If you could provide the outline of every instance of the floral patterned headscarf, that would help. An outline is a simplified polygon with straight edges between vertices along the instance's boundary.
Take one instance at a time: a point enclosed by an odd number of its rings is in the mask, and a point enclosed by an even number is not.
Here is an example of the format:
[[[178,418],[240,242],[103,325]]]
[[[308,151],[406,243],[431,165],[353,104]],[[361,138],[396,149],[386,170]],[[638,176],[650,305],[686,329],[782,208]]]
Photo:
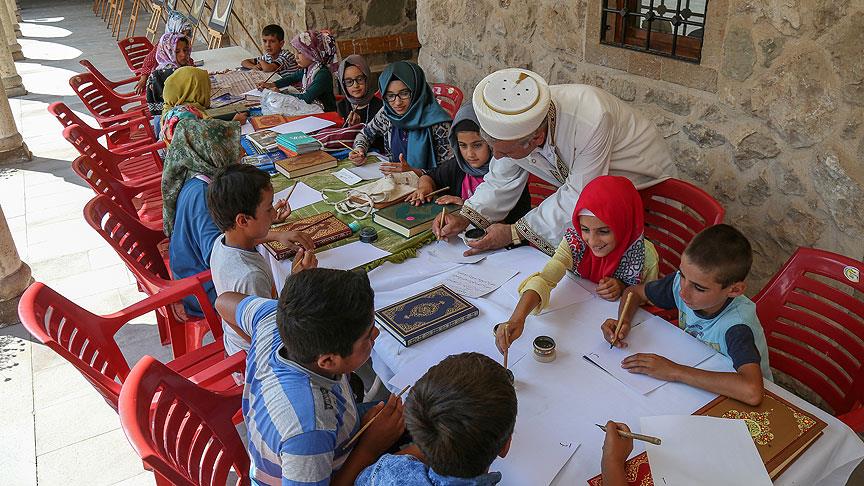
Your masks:
[[[156,69],[175,68],[181,67],[177,61],[175,52],[178,42],[182,41],[186,42],[187,48],[191,52],[191,46],[183,33],[166,33],[161,37],[156,49],[156,59],[157,65]]]
[[[322,66],[333,71],[336,67],[336,59],[337,49],[335,39],[330,32],[314,30],[310,30],[296,35],[291,41],[291,45],[298,51],[313,61],[311,65],[306,68],[302,85],[304,91],[311,83],[315,75]]]

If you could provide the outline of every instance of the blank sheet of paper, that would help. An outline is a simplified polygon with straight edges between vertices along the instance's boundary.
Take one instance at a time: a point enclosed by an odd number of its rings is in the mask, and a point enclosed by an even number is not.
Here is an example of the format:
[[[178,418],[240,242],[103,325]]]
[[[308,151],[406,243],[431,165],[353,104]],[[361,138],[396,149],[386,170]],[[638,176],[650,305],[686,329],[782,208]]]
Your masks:
[[[687,415],[683,416],[668,415],[662,416],[644,417],[640,419],[641,433],[660,437],[663,443],[658,446],[650,444],[646,445],[654,485],[669,486],[724,486],[728,485],[771,486],[772,482],[761,459],[744,420]]]
[[[351,243],[324,251],[316,254],[319,268],[327,268],[345,270],[350,270],[365,264],[391,255],[388,251],[380,249],[371,244],[356,241]]]
[[[283,134],[297,132],[302,132],[307,134],[335,125],[335,122],[329,120],[325,120],[314,116],[310,116],[304,118],[281,124],[271,128],[270,130]]]
[[[593,298],[594,296],[575,281],[565,275],[556,287],[551,292],[549,304],[540,312],[540,316],[569,306],[577,303],[584,302]],[[508,284],[507,289],[508,293],[518,302],[520,296],[517,288],[521,284],[521,280]],[[541,269],[541,268],[525,274],[526,277]]]
[[[295,190],[291,194],[288,202],[292,210],[301,208],[306,206],[323,200],[321,193],[302,182],[297,182]],[[274,204],[285,197],[291,190],[292,186],[278,192],[274,196]]]
[[[381,163],[380,161],[374,162],[370,162],[367,156],[367,163],[361,166],[353,167],[347,169],[363,180],[371,180],[378,179],[384,176],[380,169]]]
[[[471,264],[476,263],[486,258],[487,254],[483,253],[466,257],[464,256],[464,252],[470,249],[461,238],[452,237],[447,240],[440,240],[434,243],[428,250],[429,255],[438,260],[455,263],[466,263]]]
[[[501,486],[520,486],[524,485],[545,486],[551,483],[561,469],[580,446],[579,438],[574,427],[569,427],[564,419],[562,426],[553,428],[552,424],[561,424],[563,418],[552,416],[549,413],[527,419],[517,418],[510,449],[505,459],[499,457],[491,464],[490,471],[499,471],[502,475]],[[561,412],[556,407],[555,412]]]
[[[476,265],[463,266],[451,274],[442,283],[455,292],[461,295],[473,298],[478,298],[495,290],[509,280],[518,273],[518,270],[504,266],[491,264],[487,262]]]
[[[609,344],[603,340],[600,330],[597,331],[597,345],[585,352],[584,357],[601,368],[626,385],[642,394],[646,394],[667,382],[644,375],[629,372],[621,367],[621,363],[626,357],[639,353],[653,353],[667,358],[679,364],[687,366],[696,366],[715,354],[714,350],[677,327],[655,316],[633,327],[625,340],[629,347],[623,349],[616,347],[610,349]]]

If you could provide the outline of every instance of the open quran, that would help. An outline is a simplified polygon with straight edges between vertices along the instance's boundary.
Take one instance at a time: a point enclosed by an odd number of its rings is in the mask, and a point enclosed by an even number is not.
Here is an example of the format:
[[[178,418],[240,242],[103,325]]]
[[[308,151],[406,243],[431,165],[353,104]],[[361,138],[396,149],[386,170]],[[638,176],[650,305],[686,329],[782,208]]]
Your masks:
[[[280,78],[279,74],[268,73],[255,70],[237,70],[220,73],[210,75],[211,83],[211,99],[219,97],[228,93],[235,96],[243,96],[246,92],[257,89],[258,84],[265,81],[269,78],[269,82],[274,82]]]

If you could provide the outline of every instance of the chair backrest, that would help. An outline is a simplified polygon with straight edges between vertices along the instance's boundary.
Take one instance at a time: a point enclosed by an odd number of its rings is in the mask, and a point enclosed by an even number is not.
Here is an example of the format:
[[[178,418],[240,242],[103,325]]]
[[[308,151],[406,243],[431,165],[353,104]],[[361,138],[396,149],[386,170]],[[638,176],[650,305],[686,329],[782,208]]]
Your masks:
[[[439,104],[450,114],[451,118],[454,118],[462,104],[463,98],[464,97],[462,92],[458,87],[447,84],[439,83],[432,84],[432,89]]]
[[[864,403],[864,304],[860,296],[864,289],[861,279],[864,263],[831,252],[800,247],[754,299],[760,321],[764,329],[769,350],[769,361],[772,367],[794,378],[816,393],[832,408],[835,415],[844,414]]]
[[[125,113],[124,106],[134,102],[136,106],[140,106],[139,101],[120,98],[115,92],[103,84],[91,73],[82,73],[74,75],[70,78],[69,83],[73,90],[88,110],[96,117],[111,117],[121,115]]]
[[[119,411],[122,427],[129,441],[144,462],[169,483],[180,486],[196,486],[225,485],[232,473],[238,478],[236,484],[249,485],[250,459],[231,419],[241,407],[241,396],[235,395],[227,396],[209,391],[184,378],[150,356],[144,356],[133,368],[120,394]]]
[[[128,97],[135,95],[146,101],[144,95],[137,95],[133,92],[123,93],[116,91],[116,88],[131,83],[137,79],[133,77],[119,81],[113,81],[109,79],[87,59],[83,59],[78,61],[88,72],[92,74],[99,83],[115,92],[116,94]]]
[[[660,259],[659,266],[660,274],[664,275],[677,271],[683,251],[695,235],[707,227],[722,223],[726,210],[710,195],[698,187],[677,179],[667,179],[653,186],[639,191],[645,211],[645,237],[653,243],[659,254]]]
[[[87,222],[118,254],[136,278],[142,291],[150,295],[155,295],[171,281],[170,273],[159,249],[159,245],[165,238],[161,231],[148,228],[105,194],[100,194],[85,205],[84,217]]]
[[[70,108],[64,102],[54,102],[49,105],[47,109],[60,122],[63,127],[67,127],[73,125],[77,125],[87,132],[91,139],[98,140],[100,135],[96,133],[97,131],[82,119]],[[110,129],[117,130],[107,134],[108,147],[116,146],[120,147],[124,141],[128,142],[131,132],[141,126],[140,124],[131,123],[113,125]],[[140,140],[146,140],[155,143],[157,141],[150,130],[142,130],[144,137]]]
[[[119,41],[118,46],[122,54],[127,65],[131,71],[136,72],[142,67],[145,59],[154,48],[153,43],[145,37],[129,37]]]
[[[115,333],[126,322],[117,317],[107,318],[93,314],[75,304],[42,283],[36,282],[25,291],[20,300],[18,309],[21,322],[33,336],[73,365],[100,393],[112,407],[116,410],[122,382],[128,377],[130,369],[117,344],[114,340]]]
[[[94,191],[98,195],[104,195],[110,199],[129,215],[137,219],[137,212],[133,201],[123,189],[121,184],[112,176],[98,163],[86,156],[78,156],[73,162],[72,167],[73,171],[87,183]]]
[[[116,180],[124,180],[119,165],[123,160],[123,157],[114,154],[100,144],[94,133],[77,124],[66,127],[63,131],[63,136],[69,143],[73,145],[80,154],[90,159],[91,164],[100,166]]]

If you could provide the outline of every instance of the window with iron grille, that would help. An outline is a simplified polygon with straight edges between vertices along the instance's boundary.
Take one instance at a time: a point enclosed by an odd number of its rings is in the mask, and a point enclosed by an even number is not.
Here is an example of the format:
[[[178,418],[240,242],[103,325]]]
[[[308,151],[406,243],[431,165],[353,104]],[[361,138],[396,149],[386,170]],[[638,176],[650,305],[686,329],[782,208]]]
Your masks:
[[[637,50],[697,63],[701,60],[701,52],[708,0],[603,0],[601,35],[601,43]]]

